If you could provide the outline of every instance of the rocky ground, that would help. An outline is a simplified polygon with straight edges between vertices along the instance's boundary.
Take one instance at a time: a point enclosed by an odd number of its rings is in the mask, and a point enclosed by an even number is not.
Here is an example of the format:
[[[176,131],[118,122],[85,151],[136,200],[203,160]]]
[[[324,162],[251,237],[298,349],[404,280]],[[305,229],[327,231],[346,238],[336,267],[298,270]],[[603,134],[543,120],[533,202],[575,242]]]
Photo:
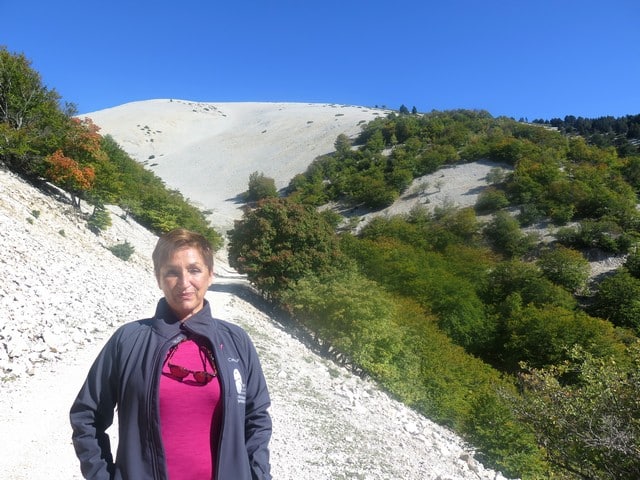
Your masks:
[[[0,427],[0,477],[10,479],[76,479],[81,477],[70,439],[67,411],[96,353],[110,333],[123,322],[151,315],[160,293],[153,278],[150,256],[156,237],[134,223],[121,218],[117,209],[112,212],[113,226],[99,237],[90,232],[68,203],[42,193],[6,171],[0,170],[0,264],[5,274],[0,286],[0,377],[2,385]],[[276,480],[372,479],[501,479],[501,474],[482,467],[473,457],[473,450],[455,435],[395,401],[370,382],[357,377],[311,351],[265,311],[244,278],[229,268],[222,254],[216,261],[216,282],[207,295],[217,315],[243,326],[251,335],[260,354],[273,398],[272,474]],[[136,248],[128,263],[118,259],[106,247],[126,241]]]

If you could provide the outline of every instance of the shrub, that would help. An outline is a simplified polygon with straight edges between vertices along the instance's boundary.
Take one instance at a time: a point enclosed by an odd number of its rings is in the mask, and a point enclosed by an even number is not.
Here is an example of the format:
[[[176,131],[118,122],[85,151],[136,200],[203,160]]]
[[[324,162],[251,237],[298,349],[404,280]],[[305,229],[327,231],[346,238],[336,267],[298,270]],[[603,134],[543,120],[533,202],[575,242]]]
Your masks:
[[[531,225],[542,220],[545,216],[545,212],[541,208],[541,207],[534,203],[525,203],[520,206],[520,210],[517,217],[520,224],[525,225]]]
[[[576,227],[564,227],[559,229],[556,235],[560,243],[579,248],[599,248],[608,252],[619,253],[623,253],[627,252],[633,243],[633,238],[629,235],[623,232],[622,228],[613,220],[584,220]]]
[[[495,211],[510,205],[508,199],[503,191],[492,187],[489,187],[480,193],[476,202],[475,208],[478,213],[487,213]]]
[[[640,280],[640,252],[637,251],[630,254],[627,258],[624,265],[632,276]]]
[[[498,167],[493,167],[487,175],[485,180],[490,184],[499,184],[504,182],[507,177],[507,172],[505,169]]]
[[[484,231],[485,235],[496,250],[504,254],[509,257],[519,257],[530,251],[533,247],[536,241],[533,235],[528,235],[523,233],[517,220],[504,211],[498,211],[492,221],[485,227]]]
[[[128,241],[123,242],[125,243],[117,244],[107,248],[117,257],[125,261],[128,261],[133,253],[134,253],[135,249]]]
[[[87,221],[87,226],[88,224],[90,230],[97,235],[99,233],[103,230],[105,230],[111,226],[111,217],[108,212],[106,208],[102,205],[97,205],[93,208],[93,212]]]
[[[251,174],[249,179],[247,192],[245,194],[245,199],[248,201],[257,201],[266,198],[278,197],[278,194],[274,179],[267,177],[262,173],[256,171]]]

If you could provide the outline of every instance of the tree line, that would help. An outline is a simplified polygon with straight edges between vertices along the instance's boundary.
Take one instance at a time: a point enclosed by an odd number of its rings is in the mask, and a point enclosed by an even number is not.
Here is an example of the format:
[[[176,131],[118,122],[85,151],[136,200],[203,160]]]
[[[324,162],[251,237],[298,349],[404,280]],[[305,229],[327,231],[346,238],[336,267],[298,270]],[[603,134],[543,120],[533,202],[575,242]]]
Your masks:
[[[553,127],[567,135],[578,135],[586,138],[589,142],[603,147],[614,146],[621,155],[640,154],[640,114],[636,115],[628,115],[621,117],[606,116],[594,118],[586,118],[578,116],[568,115],[563,118],[553,118],[549,120],[537,119],[532,122]]]

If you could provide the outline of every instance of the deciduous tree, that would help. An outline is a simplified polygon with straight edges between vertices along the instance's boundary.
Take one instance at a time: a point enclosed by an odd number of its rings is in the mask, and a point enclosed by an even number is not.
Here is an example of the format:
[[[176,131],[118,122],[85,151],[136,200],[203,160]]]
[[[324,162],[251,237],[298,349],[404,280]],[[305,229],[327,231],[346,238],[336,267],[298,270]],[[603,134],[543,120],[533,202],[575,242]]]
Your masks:
[[[640,356],[636,345],[630,350],[635,363],[630,367],[610,359],[598,359],[578,348],[572,350],[571,358],[560,365],[543,369],[528,368],[521,377],[525,401],[518,400],[514,403],[520,418],[534,427],[539,443],[547,453],[549,461],[569,474],[569,478],[600,479],[623,479],[640,478],[640,379]],[[575,380],[567,383],[567,378]]]
[[[274,179],[266,176],[261,172],[256,171],[250,174],[248,185],[248,189],[245,196],[246,200],[251,202],[261,200],[261,199],[277,197],[278,194]]]
[[[312,273],[320,274],[339,267],[344,259],[339,251],[337,238],[332,226],[315,208],[294,203],[285,199],[276,198],[261,200],[254,209],[247,210],[229,233],[229,257],[231,265],[242,273],[246,273],[251,281],[266,294],[275,297],[292,282]]]
[[[82,167],[74,160],[64,155],[60,149],[45,159],[45,173],[54,183],[68,191],[72,196],[72,201],[73,205],[79,208],[81,195],[91,189],[95,180],[95,173],[92,167]]]

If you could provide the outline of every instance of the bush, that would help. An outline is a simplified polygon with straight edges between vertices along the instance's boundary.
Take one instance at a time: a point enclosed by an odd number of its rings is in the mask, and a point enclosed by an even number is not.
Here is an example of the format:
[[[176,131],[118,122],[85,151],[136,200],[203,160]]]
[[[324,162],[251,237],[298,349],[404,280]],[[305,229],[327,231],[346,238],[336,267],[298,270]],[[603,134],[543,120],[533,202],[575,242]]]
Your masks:
[[[245,199],[248,201],[256,201],[267,198],[277,197],[278,194],[274,179],[267,177],[262,173],[256,171],[251,174],[249,179],[247,192],[245,194]]]
[[[620,225],[611,220],[584,220],[576,227],[564,227],[559,229],[556,234],[559,242],[566,245],[578,248],[599,248],[607,252],[618,253],[626,253],[633,243],[633,238],[624,232]]]
[[[534,247],[536,240],[533,235],[528,235],[523,233],[517,220],[504,211],[498,211],[491,222],[484,228],[484,234],[496,250],[504,254],[509,257],[519,257],[530,251]]]
[[[495,211],[510,205],[505,193],[501,190],[491,187],[489,187],[480,193],[475,205],[475,210],[479,213],[487,213]]]
[[[133,253],[134,253],[135,249],[128,241],[123,242],[125,243],[117,244],[107,248],[117,257],[125,261],[128,261]]]
[[[545,217],[545,212],[537,204],[531,203],[525,203],[520,206],[520,210],[517,217],[520,224],[525,225],[531,225],[544,219]]]

